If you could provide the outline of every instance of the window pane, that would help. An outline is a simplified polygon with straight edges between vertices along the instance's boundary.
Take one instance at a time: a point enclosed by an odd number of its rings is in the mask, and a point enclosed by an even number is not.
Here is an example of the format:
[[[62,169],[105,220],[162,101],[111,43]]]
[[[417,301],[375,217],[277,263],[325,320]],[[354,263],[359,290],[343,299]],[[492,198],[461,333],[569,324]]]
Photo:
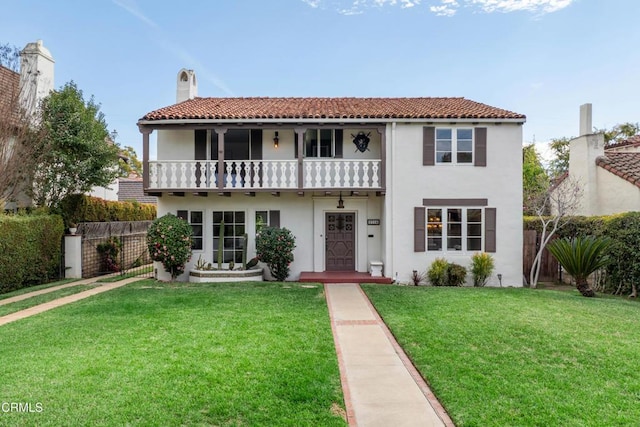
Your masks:
[[[224,249],[234,249],[234,247],[235,239],[232,237],[225,237],[224,240]]]
[[[233,223],[233,212],[224,212],[223,216],[225,224],[229,224]]]
[[[482,225],[478,224],[468,224],[467,227],[467,235],[471,237],[472,236],[481,236],[482,234]]]
[[[458,140],[465,139],[471,140],[472,138],[472,129],[457,129],[457,138]]]
[[[195,237],[199,237],[203,235],[203,229],[202,225],[194,225],[190,226],[192,227],[193,236]]]
[[[235,236],[241,236],[245,233],[245,229],[244,225],[236,225],[235,228]]]
[[[449,250],[453,250],[458,251],[462,250],[462,239],[460,238],[448,238],[447,241],[447,249]]]
[[[245,212],[243,211],[236,211],[235,214],[235,223],[242,223],[242,225],[245,221]]]
[[[213,226],[213,235],[214,237],[218,237],[220,234],[220,225],[218,224]]]
[[[472,161],[472,153],[457,152],[457,163],[471,163]]]
[[[452,129],[448,128],[450,129],[436,129],[436,139],[452,139]]]
[[[467,212],[467,221],[470,222],[481,222],[482,220],[482,210],[480,209],[468,209]]]
[[[224,154],[225,160],[244,160],[249,159],[249,129],[230,129],[225,133],[224,140]]]
[[[451,157],[451,152],[437,152],[436,154],[437,162],[440,163],[451,163],[452,155]]]
[[[477,238],[468,238],[467,241],[467,250],[472,251],[480,251],[481,249],[481,239]]]
[[[451,237],[455,237],[462,236],[462,225],[460,224],[453,223],[452,225],[451,223],[447,225],[447,236]]]
[[[222,221],[223,215],[223,213],[218,211],[214,212],[213,213],[213,224],[218,224]]]
[[[195,250],[201,250],[203,249],[202,242],[202,238],[197,237],[192,239],[192,249]]]
[[[321,129],[320,132],[320,157],[332,157],[332,139],[333,131],[330,129]]]
[[[437,141],[436,146],[436,150],[439,151],[451,151],[452,144],[450,140],[445,140],[441,141]]]
[[[427,235],[431,237],[432,236],[442,236],[442,209],[427,209]]]
[[[233,232],[234,226],[225,224],[224,229],[225,238],[234,236],[233,235]]]
[[[196,223],[200,224],[203,222],[202,219],[202,212],[200,211],[192,211],[191,214],[191,223]]]
[[[237,264],[241,264],[243,260],[242,259],[242,251],[235,251],[235,263]]]
[[[457,148],[458,152],[472,152],[472,141],[461,140],[457,140]]]
[[[223,262],[228,263],[234,260],[234,251],[232,250],[224,250],[223,253]]]
[[[440,238],[428,238],[427,241],[427,249],[430,251],[438,251],[442,250],[442,239]]]
[[[454,222],[462,222],[462,209],[448,209],[447,212],[448,217],[448,221],[449,223]]]
[[[309,129],[304,133],[305,147],[305,155],[308,157],[318,157],[317,146],[317,129]]]

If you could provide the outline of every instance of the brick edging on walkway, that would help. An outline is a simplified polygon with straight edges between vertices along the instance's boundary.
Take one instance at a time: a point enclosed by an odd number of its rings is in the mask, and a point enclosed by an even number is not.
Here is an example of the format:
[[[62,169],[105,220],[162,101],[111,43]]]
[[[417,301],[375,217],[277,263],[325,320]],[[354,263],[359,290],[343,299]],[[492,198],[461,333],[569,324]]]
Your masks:
[[[397,341],[395,337],[381,317],[359,284],[358,283],[357,287],[364,298],[371,311],[399,357],[411,376],[414,380],[424,395],[446,427],[456,427],[443,406],[438,400],[422,376]]]
[[[342,353],[339,341],[336,327],[337,325],[333,315],[331,302],[327,290],[327,284],[324,284],[323,287],[329,315],[333,338],[338,362],[341,385],[342,387],[348,425],[351,427],[357,427],[357,423],[354,411],[348,382]]]

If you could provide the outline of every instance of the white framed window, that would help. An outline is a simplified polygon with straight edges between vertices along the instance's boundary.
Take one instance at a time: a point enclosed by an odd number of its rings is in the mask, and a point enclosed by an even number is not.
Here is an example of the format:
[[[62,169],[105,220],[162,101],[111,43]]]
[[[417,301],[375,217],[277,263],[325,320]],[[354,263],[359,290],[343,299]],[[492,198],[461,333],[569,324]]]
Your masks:
[[[473,165],[474,132],[473,128],[436,128],[435,148],[436,152],[436,164],[464,164]]]
[[[335,142],[335,133],[333,129],[307,129],[304,134],[304,156],[306,157],[329,158],[334,157],[335,147],[334,140]]]
[[[482,250],[483,236],[483,209],[474,207],[463,208],[461,207],[448,207],[446,208],[428,208],[426,214],[426,236],[427,242],[426,247],[427,251],[444,252],[473,252]]]
[[[213,211],[213,263],[217,262],[220,239],[222,239],[223,262],[227,263],[231,262],[238,263],[242,263],[242,254],[244,246],[245,222],[245,211]]]
[[[192,230],[192,250],[197,251],[203,251],[203,241],[204,215],[203,211],[195,211],[179,210],[177,212],[177,216],[188,222],[191,226]]]

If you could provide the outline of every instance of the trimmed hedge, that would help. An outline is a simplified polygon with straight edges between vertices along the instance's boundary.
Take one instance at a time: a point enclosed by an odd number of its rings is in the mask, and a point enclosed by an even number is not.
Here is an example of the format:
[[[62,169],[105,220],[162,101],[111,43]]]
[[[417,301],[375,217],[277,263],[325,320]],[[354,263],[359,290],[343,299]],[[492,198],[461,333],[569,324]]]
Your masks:
[[[155,205],[149,204],[141,204],[137,202],[125,202],[109,201],[99,198],[83,195],[72,195],[67,197],[60,203],[59,208],[65,224],[68,227],[70,223],[91,222],[134,221],[141,221],[154,220],[157,215],[157,210]]]
[[[633,282],[640,288],[640,212],[629,212],[615,215],[586,217],[582,216],[569,217],[567,222],[556,232],[559,238],[570,238],[591,236],[602,237],[608,237],[612,239],[612,245],[609,251],[609,255],[612,261],[606,269],[606,277],[603,285],[604,291],[609,293],[624,294],[631,292]],[[524,230],[535,230],[540,234],[541,226],[539,219],[535,217],[524,217]]]
[[[57,215],[0,215],[0,293],[2,293],[45,282],[57,277],[61,251],[61,243],[64,230],[63,219]]]

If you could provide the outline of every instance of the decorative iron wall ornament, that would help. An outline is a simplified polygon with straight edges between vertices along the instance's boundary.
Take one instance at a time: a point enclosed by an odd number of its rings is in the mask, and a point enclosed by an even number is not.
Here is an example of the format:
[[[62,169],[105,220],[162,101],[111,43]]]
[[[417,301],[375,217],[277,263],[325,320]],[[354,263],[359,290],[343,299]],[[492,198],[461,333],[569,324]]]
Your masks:
[[[370,140],[369,135],[370,137],[370,133],[365,134],[363,131],[361,131],[356,135],[351,134],[353,141],[357,148],[356,152],[358,151],[362,152],[369,151],[368,145],[369,145]]]

